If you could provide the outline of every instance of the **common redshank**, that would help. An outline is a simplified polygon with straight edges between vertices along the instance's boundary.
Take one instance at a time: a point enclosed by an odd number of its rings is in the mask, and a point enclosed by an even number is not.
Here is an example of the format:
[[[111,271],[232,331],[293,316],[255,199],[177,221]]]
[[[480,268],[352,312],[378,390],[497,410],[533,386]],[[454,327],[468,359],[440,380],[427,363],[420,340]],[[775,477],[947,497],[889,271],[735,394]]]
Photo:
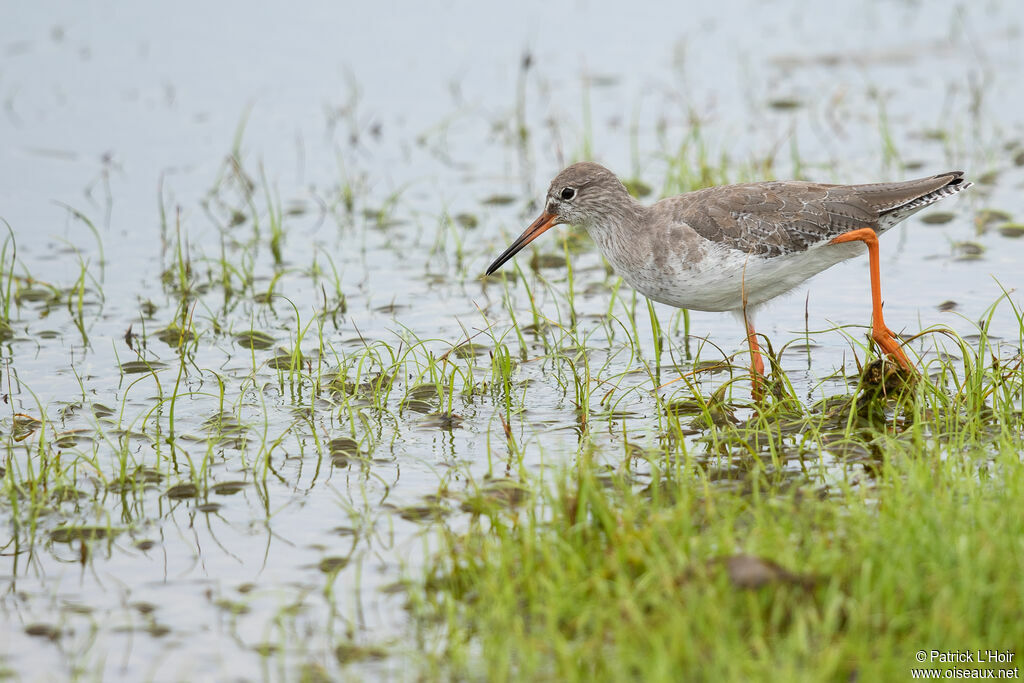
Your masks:
[[[732,311],[745,322],[755,398],[760,396],[764,367],[754,326],[754,315],[760,305],[790,290],[812,276],[868,249],[872,300],[872,339],[907,372],[913,368],[883,319],[877,236],[924,207],[971,186],[959,170],[910,181],[854,185],[836,185],[797,181],[760,182],[713,187],[663,199],[649,206],[637,202],[613,173],[597,163],[583,162],[564,168],[551,183],[543,212],[485,271],[490,275],[529,243],[558,223],[583,226],[623,280],[652,300],[676,307],[706,311]]]

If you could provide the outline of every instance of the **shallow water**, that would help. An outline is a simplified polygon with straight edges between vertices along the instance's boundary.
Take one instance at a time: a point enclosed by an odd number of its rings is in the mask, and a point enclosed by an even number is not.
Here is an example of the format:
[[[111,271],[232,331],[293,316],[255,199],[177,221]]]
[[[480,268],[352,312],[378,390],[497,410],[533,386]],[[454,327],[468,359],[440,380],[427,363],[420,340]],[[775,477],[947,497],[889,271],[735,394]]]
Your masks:
[[[607,9],[584,3],[429,8],[316,5],[300,14],[236,4],[180,5],[164,10],[114,4],[20,7],[0,28],[0,213],[17,242],[16,263],[5,249],[2,270],[20,292],[2,348],[6,493],[0,516],[10,539],[0,550],[0,669],[26,679],[290,679],[306,674],[413,677],[433,648],[413,638],[401,580],[415,578],[431,543],[423,528],[440,515],[457,527],[482,499],[515,499],[486,477],[516,479],[501,423],[507,419],[531,471],[570,464],[583,444],[615,464],[630,447],[654,448],[660,425],[649,374],[624,372],[654,363],[647,306],[609,275],[585,240],[574,253],[571,305],[561,238],[547,237],[535,249],[557,265],[532,272],[529,249],[517,259],[527,280],[479,279],[488,262],[532,219],[549,178],[568,162],[588,156],[661,191],[677,153],[694,169],[701,153],[726,181],[797,176],[839,182],[897,179],[963,167],[977,186],[953,201],[905,222],[882,240],[887,322],[910,333],[941,324],[967,336],[1005,287],[1019,307],[1024,241],[1004,236],[999,225],[1024,220],[1019,38],[1021,14],[1014,3],[879,3],[821,11],[816,3],[723,3],[710,8]],[[786,353],[782,362],[802,398],[813,401],[845,387],[834,371],[852,372],[855,346],[869,317],[867,263],[861,258],[832,269],[761,313],[758,326],[779,347],[814,330],[812,352]],[[741,327],[728,315],[693,313],[691,332],[731,353],[741,350]],[[509,397],[490,383],[496,338],[508,345],[518,365]],[[1004,303],[988,328],[1010,356],[1018,350],[1018,323]],[[672,309],[656,307],[672,341],[660,363],[685,365],[685,344]],[[610,402],[578,411],[573,384],[586,369]],[[519,340],[509,323],[532,324],[531,295],[548,326]],[[552,360],[544,344],[566,354],[584,345],[588,363]],[[196,336],[182,342],[158,332],[177,322]],[[977,218],[988,208],[1009,214],[981,231]],[[944,337],[929,334],[911,347],[932,354]],[[83,526],[103,528],[110,537],[82,543]],[[397,355],[401,374],[372,383]],[[442,356],[471,337],[479,349]],[[640,355],[625,341],[635,320]],[[700,359],[719,360],[722,354],[705,345]],[[29,490],[43,469],[47,491]]]

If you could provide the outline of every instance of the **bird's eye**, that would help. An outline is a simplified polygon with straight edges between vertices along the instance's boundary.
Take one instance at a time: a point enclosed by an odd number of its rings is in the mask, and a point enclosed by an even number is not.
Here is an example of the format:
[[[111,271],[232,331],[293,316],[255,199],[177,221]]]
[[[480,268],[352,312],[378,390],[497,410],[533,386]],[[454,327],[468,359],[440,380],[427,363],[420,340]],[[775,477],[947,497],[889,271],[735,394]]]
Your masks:
[[[575,197],[576,193],[575,189],[570,187],[566,187],[561,190],[560,197],[564,200],[571,200]]]

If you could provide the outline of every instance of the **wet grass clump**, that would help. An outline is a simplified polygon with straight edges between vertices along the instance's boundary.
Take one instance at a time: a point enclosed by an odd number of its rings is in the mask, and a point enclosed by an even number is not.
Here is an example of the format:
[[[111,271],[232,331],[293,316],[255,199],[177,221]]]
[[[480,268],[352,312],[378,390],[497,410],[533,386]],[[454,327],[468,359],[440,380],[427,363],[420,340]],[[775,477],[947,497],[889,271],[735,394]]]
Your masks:
[[[833,485],[826,497],[758,484],[744,491],[712,490],[698,467],[661,471],[662,485],[654,497],[633,490],[620,476],[607,480],[588,461],[561,477],[540,511],[516,520],[493,514],[487,526],[447,536],[448,555],[442,556],[429,581],[426,609],[444,615],[450,638],[444,656],[458,675],[489,674],[491,680],[550,678],[561,680],[675,680],[696,677],[707,680],[890,680],[907,676],[919,649],[1015,649],[1024,635],[1021,619],[1024,520],[1008,513],[1024,494],[1024,471],[1019,458],[1020,442],[1003,441],[994,457],[988,449],[943,460],[916,456],[894,439],[887,446],[871,486]]]
[[[576,460],[554,471],[523,474],[517,485],[535,497],[530,506],[473,506],[474,523],[440,530],[440,547],[410,608],[424,632],[440,641],[436,662],[442,671],[457,677],[487,676],[491,680],[890,680],[910,676],[910,668],[947,666],[914,659],[920,650],[1014,650],[1023,639],[1024,518],[1015,512],[1024,496],[1024,373],[1018,344],[999,344],[984,333],[997,308],[993,305],[974,336],[964,339],[943,330],[957,346],[924,362],[919,376],[896,378],[881,361],[864,364],[849,393],[806,404],[794,398],[787,375],[773,362],[773,397],[752,404],[729,397],[729,381],[708,396],[689,388],[662,399],[663,429],[656,444],[624,449],[626,457],[615,464],[584,443]]]
[[[486,523],[442,534],[443,548],[429,572],[419,611],[429,632],[431,620],[440,620],[446,643],[441,658],[456,677],[487,674],[490,680],[556,679],[561,680],[890,680],[908,677],[918,650],[1014,650],[1023,639],[1024,518],[1015,513],[1024,494],[1020,411],[967,418],[952,435],[947,421],[928,415],[929,409],[913,407],[907,429],[859,432],[863,457],[848,457],[842,449],[828,476],[806,476],[807,459],[800,460],[796,477],[782,477],[757,456],[739,458],[738,486],[722,486],[714,474],[729,455],[712,460],[689,455],[652,462],[650,484],[639,489],[627,468],[611,472],[588,456],[536,486],[544,492],[540,504],[520,514],[485,510]],[[1019,378],[1013,392],[1020,402]]]

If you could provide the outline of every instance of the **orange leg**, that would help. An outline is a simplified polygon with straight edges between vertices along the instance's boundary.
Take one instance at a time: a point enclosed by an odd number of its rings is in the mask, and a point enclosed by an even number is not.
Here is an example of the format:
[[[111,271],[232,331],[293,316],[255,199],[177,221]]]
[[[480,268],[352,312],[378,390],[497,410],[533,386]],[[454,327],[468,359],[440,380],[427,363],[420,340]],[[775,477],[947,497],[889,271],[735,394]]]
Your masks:
[[[759,346],[756,333],[752,324],[747,322],[747,339],[750,351],[751,359],[752,391],[753,398],[758,399],[763,398],[764,365],[762,357],[759,350]]]
[[[862,241],[868,246],[872,301],[872,338],[884,352],[894,358],[900,366],[907,370],[912,370],[912,366],[896,340],[893,333],[885,324],[882,312],[882,302],[880,288],[880,278],[879,255],[877,235],[871,228],[863,228],[850,231],[833,239],[830,243],[835,244],[856,241]]]

